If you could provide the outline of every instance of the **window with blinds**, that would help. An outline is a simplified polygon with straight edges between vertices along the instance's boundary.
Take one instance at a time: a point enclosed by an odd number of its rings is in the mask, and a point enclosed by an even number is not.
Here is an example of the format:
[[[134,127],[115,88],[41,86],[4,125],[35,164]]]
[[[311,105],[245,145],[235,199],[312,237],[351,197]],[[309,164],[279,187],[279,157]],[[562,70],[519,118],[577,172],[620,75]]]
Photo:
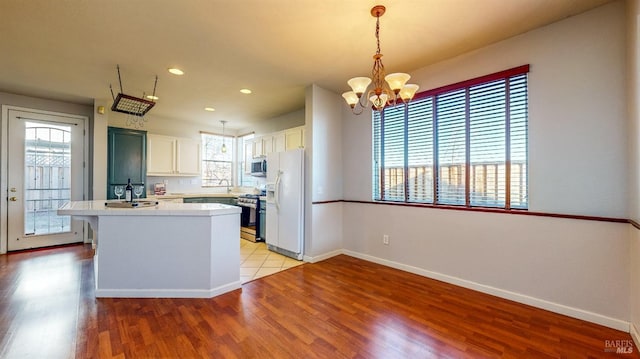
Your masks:
[[[528,205],[527,158],[527,76],[529,65],[519,67],[418,94],[414,100],[406,106],[391,107],[373,114],[373,196],[374,200],[479,207],[510,208],[526,209]]]

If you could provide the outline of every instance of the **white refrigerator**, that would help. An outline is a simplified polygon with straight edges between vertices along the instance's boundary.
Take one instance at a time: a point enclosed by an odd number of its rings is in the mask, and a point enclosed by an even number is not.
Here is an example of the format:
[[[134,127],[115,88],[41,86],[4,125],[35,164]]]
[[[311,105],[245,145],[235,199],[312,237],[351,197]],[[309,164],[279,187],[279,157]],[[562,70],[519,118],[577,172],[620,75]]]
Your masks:
[[[303,256],[304,234],[304,149],[294,149],[288,151],[271,153],[267,155],[267,176],[266,195],[267,199],[266,210],[266,246],[271,250],[296,259],[301,260]]]

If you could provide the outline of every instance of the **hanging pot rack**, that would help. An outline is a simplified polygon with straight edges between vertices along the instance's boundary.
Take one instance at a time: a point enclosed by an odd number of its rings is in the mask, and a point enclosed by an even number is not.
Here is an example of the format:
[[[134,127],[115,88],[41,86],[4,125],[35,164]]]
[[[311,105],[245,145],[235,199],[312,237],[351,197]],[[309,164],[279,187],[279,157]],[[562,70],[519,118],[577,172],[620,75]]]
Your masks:
[[[117,65],[117,69],[120,91],[116,97],[110,84],[110,88],[113,100],[113,104],[111,108],[112,111],[119,112],[135,116],[142,117],[155,105],[154,101],[129,95],[123,93],[123,89],[119,65]],[[152,97],[155,98],[156,89],[158,80],[158,76],[156,74]]]

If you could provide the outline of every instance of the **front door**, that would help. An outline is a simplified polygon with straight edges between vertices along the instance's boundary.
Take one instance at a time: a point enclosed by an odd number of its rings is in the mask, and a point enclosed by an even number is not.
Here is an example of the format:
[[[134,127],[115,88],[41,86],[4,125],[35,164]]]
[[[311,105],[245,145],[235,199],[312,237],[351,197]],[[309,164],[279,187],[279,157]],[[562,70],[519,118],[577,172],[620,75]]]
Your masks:
[[[83,221],[71,220],[70,216],[58,216],[56,212],[59,207],[69,200],[82,200],[84,191],[84,173],[83,169],[84,155],[84,121],[78,118],[9,109],[8,115],[8,175],[7,179],[8,187],[8,250],[10,251],[79,242],[83,240]]]

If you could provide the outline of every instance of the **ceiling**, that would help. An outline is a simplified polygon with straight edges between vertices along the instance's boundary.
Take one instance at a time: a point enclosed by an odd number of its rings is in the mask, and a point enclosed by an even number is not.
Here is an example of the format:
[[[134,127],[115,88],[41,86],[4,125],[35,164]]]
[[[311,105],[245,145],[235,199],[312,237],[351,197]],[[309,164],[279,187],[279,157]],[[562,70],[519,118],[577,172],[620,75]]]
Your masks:
[[[152,93],[155,75],[159,77],[156,94],[160,99],[147,116],[157,116],[211,125],[228,119],[227,129],[249,128],[253,123],[299,109],[304,106],[304,89],[313,83],[337,93],[349,90],[345,80],[355,76],[370,76],[375,46],[375,19],[369,12],[372,6],[381,3],[388,8],[380,20],[380,37],[384,63],[388,72],[407,72],[469,51],[594,8],[611,0],[230,0],[28,0],[0,0],[0,91],[83,104],[93,104],[94,99],[111,101],[110,84],[119,92],[116,64],[120,64],[124,93],[139,97]],[[170,75],[166,70],[176,66],[186,71],[183,76]],[[238,91],[247,87],[254,92],[246,96]],[[216,112],[205,112],[204,107],[214,107]]]

